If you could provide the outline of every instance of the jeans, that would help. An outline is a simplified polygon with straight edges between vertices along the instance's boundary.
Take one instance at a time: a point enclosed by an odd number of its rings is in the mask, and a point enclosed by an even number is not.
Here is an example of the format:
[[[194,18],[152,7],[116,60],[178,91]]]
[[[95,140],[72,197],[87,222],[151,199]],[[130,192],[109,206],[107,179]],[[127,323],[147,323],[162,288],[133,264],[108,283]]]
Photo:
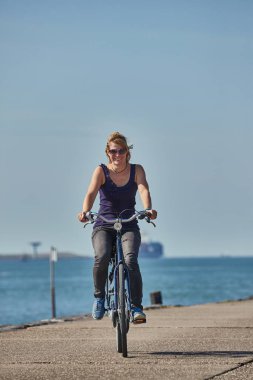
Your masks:
[[[105,286],[110,258],[113,244],[116,240],[116,230],[98,227],[94,229],[92,236],[92,242],[95,254],[93,271],[94,287],[94,296],[104,298],[105,296]],[[131,302],[132,305],[142,308],[142,279],[138,262],[138,255],[141,238],[139,230],[135,230],[122,232],[122,244],[124,259],[129,272],[130,280]]]

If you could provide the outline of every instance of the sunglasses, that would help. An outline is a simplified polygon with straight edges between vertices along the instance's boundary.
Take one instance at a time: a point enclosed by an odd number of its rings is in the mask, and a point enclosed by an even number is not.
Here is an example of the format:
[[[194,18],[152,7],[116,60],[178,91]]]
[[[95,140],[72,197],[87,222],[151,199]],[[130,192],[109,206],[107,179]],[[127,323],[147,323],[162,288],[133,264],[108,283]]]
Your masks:
[[[114,155],[118,153],[120,155],[122,155],[126,153],[126,149],[124,148],[120,148],[122,149],[110,149],[109,152],[110,154]]]

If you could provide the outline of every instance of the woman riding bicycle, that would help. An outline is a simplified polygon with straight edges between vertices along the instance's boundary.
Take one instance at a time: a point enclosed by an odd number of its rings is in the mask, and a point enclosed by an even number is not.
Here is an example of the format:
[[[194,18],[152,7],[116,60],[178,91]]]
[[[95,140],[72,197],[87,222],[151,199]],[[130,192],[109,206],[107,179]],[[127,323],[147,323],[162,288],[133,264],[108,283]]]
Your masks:
[[[157,218],[157,211],[152,209],[151,197],[144,169],[141,165],[133,164],[129,163],[131,157],[130,152],[131,146],[128,146],[126,137],[118,132],[113,132],[108,138],[105,151],[109,161],[107,165],[102,164],[95,169],[89,187],[83,202],[83,211],[77,215],[80,222],[88,222],[86,214],[92,207],[98,192],[100,195],[100,205],[99,214],[108,219],[112,219],[124,210],[123,218],[128,218],[135,213],[135,197],[138,189],[144,209],[148,210],[151,219]],[[104,315],[105,311],[104,305],[105,301],[105,285],[107,276],[107,272],[113,245],[116,237],[115,232],[112,227],[98,218],[95,223],[92,235],[92,242],[95,253],[93,272],[95,296],[92,312],[93,319],[102,319]],[[137,220],[132,221],[123,225],[122,232],[122,243],[124,259],[129,271],[130,277],[130,282],[132,315],[133,321],[146,321],[146,317],[143,311],[142,302],[142,279],[138,262],[138,253],[141,241],[141,237]]]

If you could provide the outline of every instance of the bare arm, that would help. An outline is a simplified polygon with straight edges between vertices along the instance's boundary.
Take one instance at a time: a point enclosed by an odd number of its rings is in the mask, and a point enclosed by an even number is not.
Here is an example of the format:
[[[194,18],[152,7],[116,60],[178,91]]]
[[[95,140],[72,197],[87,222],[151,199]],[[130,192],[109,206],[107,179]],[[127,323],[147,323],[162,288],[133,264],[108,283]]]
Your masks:
[[[88,219],[85,216],[86,213],[91,210],[92,207],[96,198],[99,188],[101,187],[104,182],[104,177],[103,170],[100,166],[98,167],[97,167],[93,173],[86,195],[85,195],[83,203],[82,212],[78,214],[78,218],[80,222],[84,222]]]
[[[146,179],[146,175],[144,170],[142,166],[140,165],[136,165],[136,181],[141,199],[144,209],[149,209],[149,211],[151,215],[151,219],[155,219],[157,216],[157,211],[152,209],[152,204],[150,192],[148,183]]]

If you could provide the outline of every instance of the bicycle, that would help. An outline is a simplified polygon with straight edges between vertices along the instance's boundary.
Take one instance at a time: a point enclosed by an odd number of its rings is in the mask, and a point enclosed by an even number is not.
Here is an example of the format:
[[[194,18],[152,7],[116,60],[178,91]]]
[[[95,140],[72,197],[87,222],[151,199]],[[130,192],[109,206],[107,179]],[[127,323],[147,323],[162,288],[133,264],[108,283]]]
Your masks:
[[[105,294],[106,305],[105,310],[112,320],[113,326],[116,330],[116,344],[117,352],[122,353],[122,357],[127,357],[127,334],[129,330],[129,324],[134,321],[131,316],[131,304],[130,281],[129,273],[124,260],[121,237],[122,224],[130,222],[136,219],[144,219],[155,227],[155,223],[150,220],[148,211],[136,211],[129,219],[123,219],[121,216],[125,210],[120,213],[118,217],[110,220],[94,212],[87,212],[86,217],[90,220],[84,224],[84,228],[88,224],[94,223],[97,218],[99,218],[105,222],[113,225],[113,227],[116,231],[116,243],[112,250],[105,290],[106,296]]]

